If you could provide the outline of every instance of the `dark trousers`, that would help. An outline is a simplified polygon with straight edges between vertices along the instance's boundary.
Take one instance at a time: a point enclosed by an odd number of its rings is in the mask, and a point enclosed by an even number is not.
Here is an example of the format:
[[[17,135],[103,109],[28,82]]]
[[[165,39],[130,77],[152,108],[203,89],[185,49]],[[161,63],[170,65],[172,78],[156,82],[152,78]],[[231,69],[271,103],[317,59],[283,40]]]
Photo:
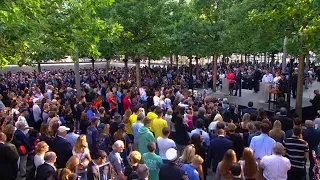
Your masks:
[[[304,180],[306,179],[305,174],[306,170],[305,172],[305,169],[301,169],[292,167],[291,168],[288,172],[288,175],[287,179],[290,180]]]
[[[254,81],[253,84],[254,92],[258,92],[259,90],[259,81]]]
[[[296,94],[297,88],[296,86],[292,86],[292,94],[293,98],[296,98]]]
[[[239,84],[238,82],[235,84],[236,88],[235,96],[237,96],[237,92],[239,91],[239,98],[241,95],[241,81]]]

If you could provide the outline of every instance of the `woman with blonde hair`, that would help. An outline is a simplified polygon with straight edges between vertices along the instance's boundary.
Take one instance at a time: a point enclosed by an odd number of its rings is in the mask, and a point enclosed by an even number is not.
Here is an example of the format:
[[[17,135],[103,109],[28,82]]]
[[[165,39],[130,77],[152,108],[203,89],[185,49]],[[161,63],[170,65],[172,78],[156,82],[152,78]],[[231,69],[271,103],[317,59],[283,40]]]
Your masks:
[[[76,156],[71,156],[68,161],[67,160],[66,166],[72,173],[76,173],[78,165],[80,164],[80,161],[78,157]]]
[[[129,120],[129,118],[132,114],[132,113],[131,109],[127,109],[124,114],[123,119],[123,123],[128,124]]]
[[[210,124],[208,128],[211,132],[216,130],[216,126],[218,122],[222,122],[223,121],[223,117],[218,113],[217,113],[214,118],[212,122]]]
[[[135,173],[137,170],[142,157],[140,153],[141,152],[136,151],[132,151],[129,156],[129,165],[126,166],[124,173],[125,176],[127,176],[127,180],[139,179],[139,176],[138,178],[137,173]]]
[[[196,153],[196,149],[194,144],[189,144],[191,145],[186,146],[183,152],[181,157],[179,157],[178,162],[182,164],[191,164],[194,157],[195,157]],[[204,174],[202,166],[198,166],[197,169],[198,172],[202,180],[204,180]]]
[[[68,168],[60,168],[62,169],[58,169],[56,173],[56,178],[54,179],[59,180],[69,180],[69,175],[73,174],[72,173]]]
[[[233,178],[232,174],[230,170],[232,166],[232,164],[237,162],[236,155],[235,151],[231,149],[230,149],[225,152],[225,153],[222,161],[218,163],[217,169],[216,171],[215,180],[231,180]]]
[[[86,177],[86,169],[88,165],[91,160],[90,152],[89,152],[87,140],[85,135],[80,135],[76,141],[74,148],[72,152],[74,156],[78,157],[80,161],[80,163],[77,168],[76,171],[77,174],[82,177]]]
[[[271,131],[269,132],[269,136],[275,140],[277,142],[283,143],[282,142],[284,141],[285,137],[285,133],[282,129],[282,125],[280,121],[278,120],[276,120],[273,125],[273,127]]]
[[[253,151],[249,148],[245,148],[243,152],[242,158],[243,159],[239,161],[239,163],[243,172],[242,176],[247,180],[252,180],[256,179],[258,171],[258,166],[256,160],[255,160]]]
[[[186,146],[183,152],[181,157],[180,157],[178,161],[181,163],[186,164],[190,164],[192,160],[193,156],[195,156],[196,152],[195,146],[192,144],[187,146]]]
[[[40,164],[41,166],[44,162],[44,157],[45,153],[49,150],[49,147],[46,142],[42,141],[38,142],[38,143],[35,148],[35,153],[36,153],[34,157],[34,162],[36,169]]]
[[[248,132],[248,125],[250,121],[250,114],[246,113],[245,113],[242,118],[242,122],[240,124],[240,132],[243,133]]]

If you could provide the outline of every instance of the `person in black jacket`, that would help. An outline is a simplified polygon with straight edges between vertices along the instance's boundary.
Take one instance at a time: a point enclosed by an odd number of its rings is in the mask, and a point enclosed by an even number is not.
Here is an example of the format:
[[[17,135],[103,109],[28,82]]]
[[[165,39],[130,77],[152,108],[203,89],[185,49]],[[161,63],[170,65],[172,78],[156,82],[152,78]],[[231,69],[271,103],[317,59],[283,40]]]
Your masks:
[[[282,128],[283,131],[286,132],[291,129],[293,128],[293,119],[287,115],[287,109],[283,107],[284,108],[280,108],[280,115],[278,115],[272,118],[272,123],[274,123],[274,121],[279,120],[281,122]]]
[[[228,126],[228,133],[227,133],[229,137],[229,139],[233,142],[234,146],[234,149],[236,153],[237,159],[239,160],[241,159],[244,148],[244,145],[243,140],[240,134],[235,132],[235,131],[237,127],[234,123],[229,123]]]
[[[0,179],[11,180],[15,180],[17,177],[18,168],[17,165],[17,161],[19,157],[9,146],[5,144],[7,138],[5,134],[4,133],[0,133],[0,167],[1,171],[0,175]]]
[[[313,108],[313,112],[315,116],[319,113],[316,112],[320,109],[320,97],[319,90],[314,90],[315,97],[311,100],[310,101],[312,104]]]
[[[170,162],[161,166],[159,173],[159,180],[170,180],[168,179],[177,180],[181,180],[188,179],[188,177],[187,173],[183,170],[181,168],[178,164],[177,162],[178,158],[177,150],[173,148],[171,148],[166,151],[166,157]]]
[[[291,87],[292,91],[292,94],[293,98],[296,98],[297,87],[298,77],[298,71],[297,73],[298,69],[297,67],[292,75],[292,80],[291,78],[292,86],[291,84],[292,89]]]
[[[222,128],[221,128],[217,130],[218,137],[211,140],[209,149],[208,154],[207,161],[207,165],[209,168],[211,164],[212,166],[212,172],[214,172],[215,173],[219,162],[222,161],[223,157],[225,153],[228,149],[234,149],[234,147],[233,142],[225,137],[225,130]],[[219,122],[218,121],[217,126],[222,127],[220,126],[224,126],[219,124],[223,123],[224,125],[224,122]],[[211,163],[212,161],[212,165]]]
[[[55,179],[56,167],[55,168],[54,164],[56,161],[57,157],[55,153],[51,151],[45,153],[44,159],[45,163],[39,166],[38,167],[36,173],[36,180],[53,180]]]
[[[202,119],[205,125],[205,128],[209,128],[208,127],[210,123],[210,121],[206,116],[205,118],[206,109],[202,107],[200,107],[198,111],[198,114],[193,116],[193,124],[195,127],[195,123],[197,119]]]
[[[260,83],[259,83],[262,77],[262,74],[260,70],[258,69],[256,69],[253,74],[253,83],[254,91],[256,94],[259,90]]]
[[[207,149],[208,147],[204,145],[201,139],[201,135],[199,134],[193,134],[191,137],[191,141],[190,143],[194,145],[195,149],[197,155],[201,156],[201,157],[204,161],[204,163],[202,163],[202,167],[204,178],[204,180],[206,180],[207,172],[206,155]]]
[[[184,123],[183,122],[183,118],[181,114],[184,110],[184,108],[182,107],[180,107],[180,113],[176,115],[173,116],[172,121],[174,124],[175,122],[176,135],[174,139],[175,143],[176,142],[178,153],[178,155],[181,155],[186,145],[188,145],[190,140],[190,137],[188,133],[188,129]]]
[[[27,161],[28,153],[31,149],[31,146],[28,137],[24,134],[23,130],[25,130],[25,123],[22,121],[17,121],[15,125],[16,125],[17,129],[14,134],[14,139],[19,152],[20,159],[19,168],[19,172],[18,179],[25,179],[27,175],[26,169],[26,165]]]
[[[248,103],[248,108],[243,109],[242,112],[242,116],[246,113],[248,113],[250,115],[257,112],[258,111],[254,108],[253,107],[253,103],[254,102],[250,101]]]
[[[70,129],[65,127],[66,126],[61,126],[58,128],[58,132],[57,135],[54,140],[53,140],[51,149],[57,154],[57,159],[56,164],[58,168],[65,168],[67,162],[72,155],[72,151],[73,147],[72,146],[65,138],[65,137],[67,133]]]
[[[233,96],[237,96],[237,92],[239,91],[239,97],[241,97],[242,82],[242,74],[239,68],[237,68],[236,71],[235,79],[236,83],[236,88],[235,95]]]

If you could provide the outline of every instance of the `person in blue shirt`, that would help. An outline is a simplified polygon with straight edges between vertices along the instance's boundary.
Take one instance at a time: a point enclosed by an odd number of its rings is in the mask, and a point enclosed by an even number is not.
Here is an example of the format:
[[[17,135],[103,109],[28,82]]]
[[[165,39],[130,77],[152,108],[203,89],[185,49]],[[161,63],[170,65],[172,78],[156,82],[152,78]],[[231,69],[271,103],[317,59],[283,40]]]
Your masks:
[[[200,176],[197,170],[197,168],[199,168],[202,164],[204,161],[199,155],[195,155],[192,159],[192,160],[191,164],[185,164],[182,166],[182,170],[186,171],[188,176],[188,179],[191,180],[200,180]]]
[[[209,134],[202,129],[204,125],[204,123],[202,119],[197,119],[195,124],[196,128],[197,129],[192,130],[190,136],[190,137],[194,134],[199,134],[204,138],[204,142],[206,146],[210,146],[210,139]]]
[[[90,153],[92,157],[95,157],[95,155],[98,151],[97,140],[99,133],[98,128],[97,130],[97,126],[99,123],[99,118],[95,117],[94,116],[91,120],[91,125],[87,128],[86,135],[87,140]]]

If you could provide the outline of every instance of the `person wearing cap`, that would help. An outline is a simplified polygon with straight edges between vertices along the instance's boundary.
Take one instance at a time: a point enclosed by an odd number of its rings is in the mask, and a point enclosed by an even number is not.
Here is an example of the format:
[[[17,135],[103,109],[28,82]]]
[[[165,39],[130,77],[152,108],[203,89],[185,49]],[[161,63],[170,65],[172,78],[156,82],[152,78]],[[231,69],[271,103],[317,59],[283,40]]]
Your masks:
[[[70,129],[64,126],[60,126],[58,129],[57,135],[54,139],[52,143],[51,150],[56,153],[57,157],[57,159],[56,164],[58,168],[65,168],[67,162],[72,155],[72,150],[73,148],[71,144],[67,141],[65,137],[66,137],[67,133]]]
[[[278,142],[274,144],[273,149],[273,153],[272,155],[268,155],[263,157],[260,162],[260,168],[263,169],[263,176],[265,179],[272,180],[270,179],[279,180],[286,180],[287,178],[287,173],[290,169],[291,168],[291,164],[289,159],[283,156],[285,152],[284,146],[280,143]]]
[[[138,146],[139,132],[138,133],[139,128],[143,126],[143,125],[142,121],[145,116],[141,113],[139,113],[137,119],[137,120],[132,126],[132,130],[134,137],[134,150],[138,150]]]
[[[188,179],[191,180],[200,180],[200,178],[199,174],[197,170],[202,164],[204,161],[199,155],[195,155],[192,159],[192,160],[191,164],[184,164],[181,169],[186,171],[188,175]]]
[[[150,125],[151,127],[151,120],[149,118],[145,117],[143,121],[144,126],[140,127],[138,131],[139,132],[138,149],[141,154],[148,152],[147,145],[150,142],[156,142],[156,140],[154,136],[150,130],[149,129]]]
[[[183,180],[188,179],[188,176],[186,171],[180,168],[180,167],[177,162],[178,158],[177,150],[173,148],[171,148],[167,150],[166,155],[167,159],[171,162],[170,163],[164,164],[161,166],[159,173],[159,180],[167,180],[171,179],[178,180]]]
[[[156,148],[156,144],[153,142],[149,142],[147,146],[149,152],[143,154],[142,158],[142,162],[146,164],[148,166],[150,174],[149,177],[150,180],[157,180],[159,179],[159,175],[160,167],[162,166],[163,162],[161,157],[155,153]]]
[[[98,150],[97,145],[97,140],[99,133],[97,127],[99,123],[99,118],[94,116],[94,117],[91,118],[91,125],[87,128],[86,133],[86,134],[88,145],[90,152],[90,153],[93,158],[95,154]]]
[[[155,112],[156,113],[158,117],[156,119],[152,120],[151,127],[151,131],[153,131],[156,139],[157,139],[157,138],[162,136],[162,129],[166,127],[168,127],[167,121],[163,119],[163,113],[161,108],[160,107],[156,107]]]
[[[113,139],[115,141],[120,140],[124,142],[125,146],[125,147],[124,151],[120,153],[121,157],[122,157],[125,164],[126,165],[128,164],[127,157],[132,150],[132,142],[128,135],[126,134],[127,130],[126,125],[124,123],[120,123],[118,127],[118,131],[114,134]]]

